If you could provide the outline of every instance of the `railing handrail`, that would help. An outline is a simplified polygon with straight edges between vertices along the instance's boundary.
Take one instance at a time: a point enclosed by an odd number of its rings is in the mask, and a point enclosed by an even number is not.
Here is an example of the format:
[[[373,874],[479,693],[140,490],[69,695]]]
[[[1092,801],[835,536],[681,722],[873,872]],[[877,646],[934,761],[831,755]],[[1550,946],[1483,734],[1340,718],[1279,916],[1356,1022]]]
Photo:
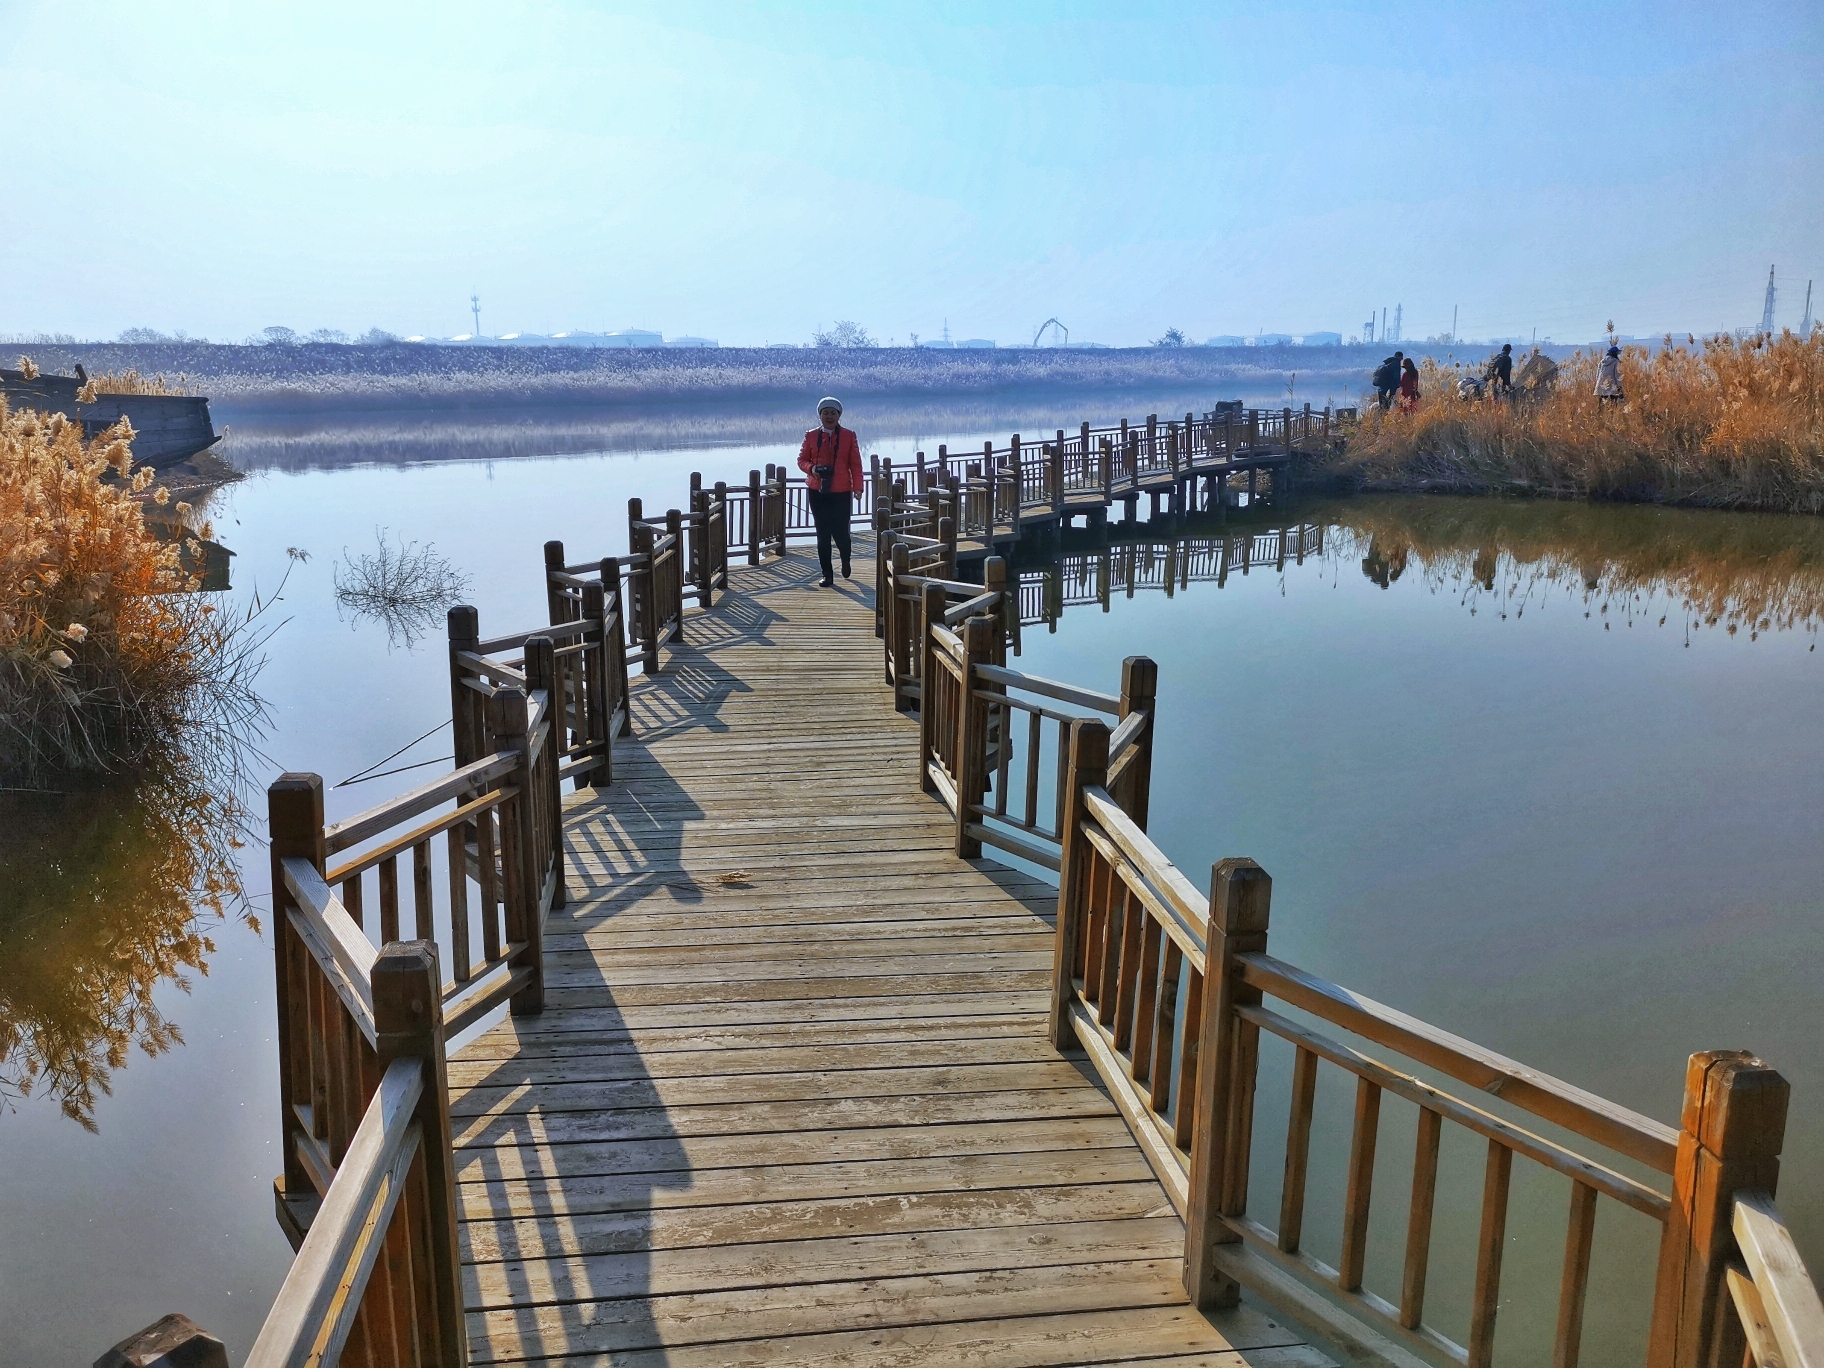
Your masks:
[[[1824,1305],[1772,1197],[1762,1189],[1737,1190],[1731,1214],[1731,1228],[1746,1268],[1727,1270],[1727,1285],[1758,1368],[1824,1368]]]
[[[425,1060],[404,1056],[389,1064],[247,1359],[246,1368],[293,1368],[335,1364],[347,1339],[420,1144],[421,1128],[413,1119],[425,1086]]]

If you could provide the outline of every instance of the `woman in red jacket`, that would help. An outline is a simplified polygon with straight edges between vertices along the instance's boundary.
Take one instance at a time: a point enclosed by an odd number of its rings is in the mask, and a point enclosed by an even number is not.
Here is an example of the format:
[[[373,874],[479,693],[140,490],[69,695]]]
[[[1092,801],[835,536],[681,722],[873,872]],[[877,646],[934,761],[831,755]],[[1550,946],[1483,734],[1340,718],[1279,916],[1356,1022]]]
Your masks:
[[[861,491],[863,479],[858,440],[854,432],[840,425],[841,404],[834,397],[825,397],[817,404],[821,426],[805,433],[798,462],[807,477],[807,493],[817,532],[818,552],[823,575],[821,587],[833,586],[832,540],[841,553],[842,574],[847,579],[851,572],[851,547],[850,524],[852,497]]]

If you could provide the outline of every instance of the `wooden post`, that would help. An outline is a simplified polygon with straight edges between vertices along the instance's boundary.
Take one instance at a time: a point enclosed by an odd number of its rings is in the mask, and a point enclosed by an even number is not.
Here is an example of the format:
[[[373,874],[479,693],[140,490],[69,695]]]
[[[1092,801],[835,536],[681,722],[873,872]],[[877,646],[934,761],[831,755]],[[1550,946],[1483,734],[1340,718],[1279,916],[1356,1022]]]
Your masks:
[[[877,639],[885,640],[887,619],[887,571],[889,564],[889,539],[891,523],[891,514],[887,507],[877,501],[873,514],[873,523],[876,543],[875,628]]]
[[[1114,795],[1129,817],[1144,831],[1147,825],[1150,789],[1150,776],[1156,721],[1156,716],[1143,731],[1132,759],[1124,766],[1119,793]],[[1130,656],[1123,661],[1119,720],[1124,721],[1135,713],[1154,713],[1157,693],[1157,664],[1146,656]]]
[[[560,540],[549,540],[544,545],[545,584],[548,610],[548,620],[551,625],[558,625],[567,620],[568,605],[562,588],[551,579],[553,572],[561,573],[564,569],[564,543]]]
[[[579,771],[576,777],[577,786],[605,787],[611,782],[611,732],[610,691],[608,680],[612,652],[605,628],[607,592],[604,582],[584,586],[582,601],[584,620],[596,624],[584,634],[583,669],[576,705],[583,735],[596,754],[596,762],[586,773]]]
[[[896,711],[910,711],[911,699],[906,688],[912,668],[912,643],[910,639],[910,626],[906,619],[911,616],[902,596],[904,580],[910,576],[909,549],[903,541],[895,541],[891,551],[891,572],[888,589],[888,627],[889,679],[894,688],[894,704]]]
[[[284,879],[282,861],[289,856],[308,860],[320,873],[325,869],[327,853],[324,835],[324,796],[322,779],[316,774],[287,772],[268,787],[268,802],[278,1056],[282,1173],[275,1181],[275,1197],[300,1230],[308,1228],[308,1215],[315,1209],[316,1190],[297,1150],[292,1133],[298,1126],[292,1103],[313,1101],[295,1096],[294,1089],[309,1076],[308,1004],[293,999],[292,954],[309,953],[297,945],[287,917],[293,902]]]
[[[711,542],[715,566],[715,587],[726,591],[728,583],[728,551],[729,517],[728,484],[724,481],[717,481],[714,487],[714,507],[716,511],[716,525]]]
[[[467,605],[454,605],[445,616],[447,624],[455,766],[459,768],[479,758],[479,730],[475,721],[475,704],[480,699],[463,681],[463,668],[457,661],[458,652],[473,652],[480,639],[477,609]]]
[[[1056,439],[1051,451],[1050,479],[1052,508],[1055,516],[1063,516],[1066,508],[1064,455],[1064,432],[1060,428],[1056,433]]]
[[[629,600],[633,608],[630,630],[637,630],[643,671],[651,677],[659,671],[658,638],[658,615],[655,592],[655,569],[653,563],[654,532],[650,525],[637,519],[632,522],[631,549],[633,556],[644,558],[645,565],[632,567],[629,579]],[[630,505],[637,505],[639,500],[630,500]]]
[[[981,857],[981,841],[966,830],[979,816],[971,811],[986,789],[987,704],[974,696],[977,686],[974,672],[978,665],[991,663],[994,625],[990,618],[979,614],[964,621],[961,635],[964,649],[960,704],[956,721],[958,729],[954,775],[957,790],[956,851],[959,858],[972,859]]]
[[[747,529],[747,562],[750,567],[759,565],[761,556],[760,517],[762,497],[760,471],[750,470],[748,484]]]
[[[1238,1006],[1260,1004],[1261,992],[1238,983],[1235,956],[1266,950],[1272,880],[1253,860],[1242,858],[1219,861],[1212,870],[1207,948],[1207,973],[1202,989],[1202,1018],[1196,1065],[1197,1078],[1186,1223],[1184,1285],[1195,1306],[1204,1310],[1237,1304],[1239,1286],[1215,1267],[1215,1247],[1242,1239],[1224,1223],[1223,1214],[1241,1215],[1246,1194],[1248,1130],[1239,1121],[1252,1110],[1253,1071],[1245,1057],[1243,1025],[1234,1013]]]
[[[1784,1077],[1747,1051],[1708,1051],[1691,1055],[1688,1062],[1670,1209],[1662,1238],[1647,1359],[1648,1368],[1692,1368],[1743,1363],[1745,1343],[1738,1319],[1723,1307],[1729,1296],[1722,1284],[1724,1268],[1739,1256],[1732,1228],[1736,1193],[1743,1189],[1759,1189],[1771,1196],[1776,1193],[1790,1088]]]
[[[548,845],[554,887],[553,906],[561,908],[567,903],[564,868],[564,851],[559,763],[564,752],[565,706],[560,692],[553,641],[548,637],[533,636],[524,644],[524,668],[529,692],[545,691],[547,699],[547,733],[544,752],[533,776],[544,775],[542,790],[533,810],[544,817],[548,830],[541,833]],[[535,868],[542,868],[542,859]]]
[[[919,671],[921,694],[919,713],[919,783],[922,792],[933,792],[936,787],[930,776],[929,763],[934,754],[937,735],[937,682],[939,667],[935,662],[936,649],[931,626],[943,622],[947,595],[942,585],[926,582],[923,587],[920,635],[916,650],[920,662]]]
[[[1103,501],[1105,505],[1113,503],[1113,447],[1110,437],[1104,436],[1098,441],[1101,471],[1100,470]]]
[[[676,508],[668,510],[666,517],[666,530],[673,543],[673,571],[668,577],[672,600],[667,606],[675,622],[669,641],[683,640],[683,593],[685,545],[682,533],[682,512]]]
[[[429,1254],[428,1291],[435,1321],[436,1357],[425,1359],[447,1368],[460,1368],[468,1362],[465,1314],[455,1192],[455,1168],[438,952],[434,940],[414,940],[386,945],[374,962],[371,981],[376,1033],[377,1072],[382,1075],[397,1058],[420,1059],[424,1070],[423,1088],[413,1117],[420,1126],[419,1164],[425,1179],[422,1208],[408,1201],[395,1208],[395,1222],[420,1208],[425,1216],[421,1247]]]
[[[1070,1004],[1074,994],[1073,976],[1087,911],[1091,848],[1081,829],[1086,815],[1083,790],[1103,785],[1106,779],[1109,731],[1100,719],[1077,719],[1071,725],[1067,755],[1059,761],[1066,766],[1063,810],[1058,814],[1062,846],[1054,946],[1052,994],[1048,1032],[1054,1048],[1061,1051],[1077,1049],[1078,1043],[1070,1017]]]
[[[615,682],[614,695],[609,704],[610,713],[618,703],[623,717],[619,735],[632,735],[631,711],[628,699],[627,641],[628,609],[627,591],[622,579],[618,561],[608,557],[601,562],[601,575],[606,603],[614,605],[616,621],[609,644],[610,654],[608,669]]]
[[[713,564],[709,548],[709,496],[701,487],[693,487],[690,492],[689,559],[699,609],[707,609],[713,605]],[[700,481],[700,475],[692,478]]]
[[[994,621],[993,651],[990,662],[997,666],[1005,667],[1008,637],[1009,597],[1007,563],[1003,557],[990,555],[984,562],[984,590],[1000,595],[995,607],[989,615]]]
[[[527,984],[510,999],[513,1015],[537,1014],[543,1007],[542,929],[538,909],[540,872],[539,848],[533,814],[538,797],[528,751],[528,699],[516,685],[498,690],[489,701],[490,722],[497,750],[517,753],[518,759],[511,782],[520,791],[511,801],[511,813],[503,813],[501,863],[507,940],[522,942],[523,948],[513,957],[513,967],[531,970]]]
[[[1149,414],[1146,423],[1144,460],[1146,468],[1151,469],[1157,465],[1158,449],[1157,445],[1158,433],[1158,422],[1156,414]]]
[[[954,579],[956,574],[957,530],[956,518],[945,516],[937,520],[937,539],[941,544],[943,555],[943,578]]]

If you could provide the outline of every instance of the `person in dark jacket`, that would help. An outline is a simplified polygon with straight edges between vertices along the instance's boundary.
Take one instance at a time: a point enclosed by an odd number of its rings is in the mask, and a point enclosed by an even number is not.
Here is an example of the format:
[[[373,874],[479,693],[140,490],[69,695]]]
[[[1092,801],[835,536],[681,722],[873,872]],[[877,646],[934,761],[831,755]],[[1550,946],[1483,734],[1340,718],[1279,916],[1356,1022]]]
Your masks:
[[[1383,361],[1373,374],[1372,382],[1377,391],[1381,409],[1386,410],[1391,407],[1394,396],[1400,385],[1403,352],[1397,351],[1393,355]]]
[[[1489,376],[1491,391],[1495,396],[1502,396],[1511,392],[1512,382],[1512,344],[1504,344],[1499,354],[1490,360]]]
[[[843,577],[851,577],[851,546],[850,521],[853,496],[861,492],[863,479],[857,434],[840,425],[841,403],[833,397],[825,397],[817,404],[821,425],[805,433],[797,465],[806,474],[807,494],[816,528],[823,587],[833,586],[832,542],[840,552]]]

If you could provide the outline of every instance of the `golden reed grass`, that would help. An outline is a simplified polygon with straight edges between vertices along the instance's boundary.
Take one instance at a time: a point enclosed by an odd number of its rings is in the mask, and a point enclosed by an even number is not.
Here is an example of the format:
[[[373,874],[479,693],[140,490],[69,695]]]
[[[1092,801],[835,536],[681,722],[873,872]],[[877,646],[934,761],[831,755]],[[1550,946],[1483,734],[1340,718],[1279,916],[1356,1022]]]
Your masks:
[[[132,430],[124,421],[91,441],[63,415],[11,409],[0,400],[0,783],[32,783],[49,776],[106,773],[129,769],[179,739],[194,723],[251,720],[262,711],[250,688],[258,642],[246,631],[251,615],[232,621],[194,591],[197,582],[181,568],[179,546],[160,542],[141,515],[141,497],[167,503],[165,491],[152,489],[153,470],[132,470]],[[207,539],[212,530],[204,523],[195,533]]]
[[[1562,366],[1556,386],[1544,395],[1506,402],[1459,400],[1456,382],[1466,371],[1427,360],[1421,368],[1421,399],[1414,413],[1367,408],[1336,469],[1370,488],[1473,491],[1524,490],[1597,498],[1787,512],[1824,513],[1824,329],[1805,337],[1713,338],[1699,345],[1623,349],[1621,365],[1625,401],[1601,401],[1594,394],[1599,355],[1580,353]]]

